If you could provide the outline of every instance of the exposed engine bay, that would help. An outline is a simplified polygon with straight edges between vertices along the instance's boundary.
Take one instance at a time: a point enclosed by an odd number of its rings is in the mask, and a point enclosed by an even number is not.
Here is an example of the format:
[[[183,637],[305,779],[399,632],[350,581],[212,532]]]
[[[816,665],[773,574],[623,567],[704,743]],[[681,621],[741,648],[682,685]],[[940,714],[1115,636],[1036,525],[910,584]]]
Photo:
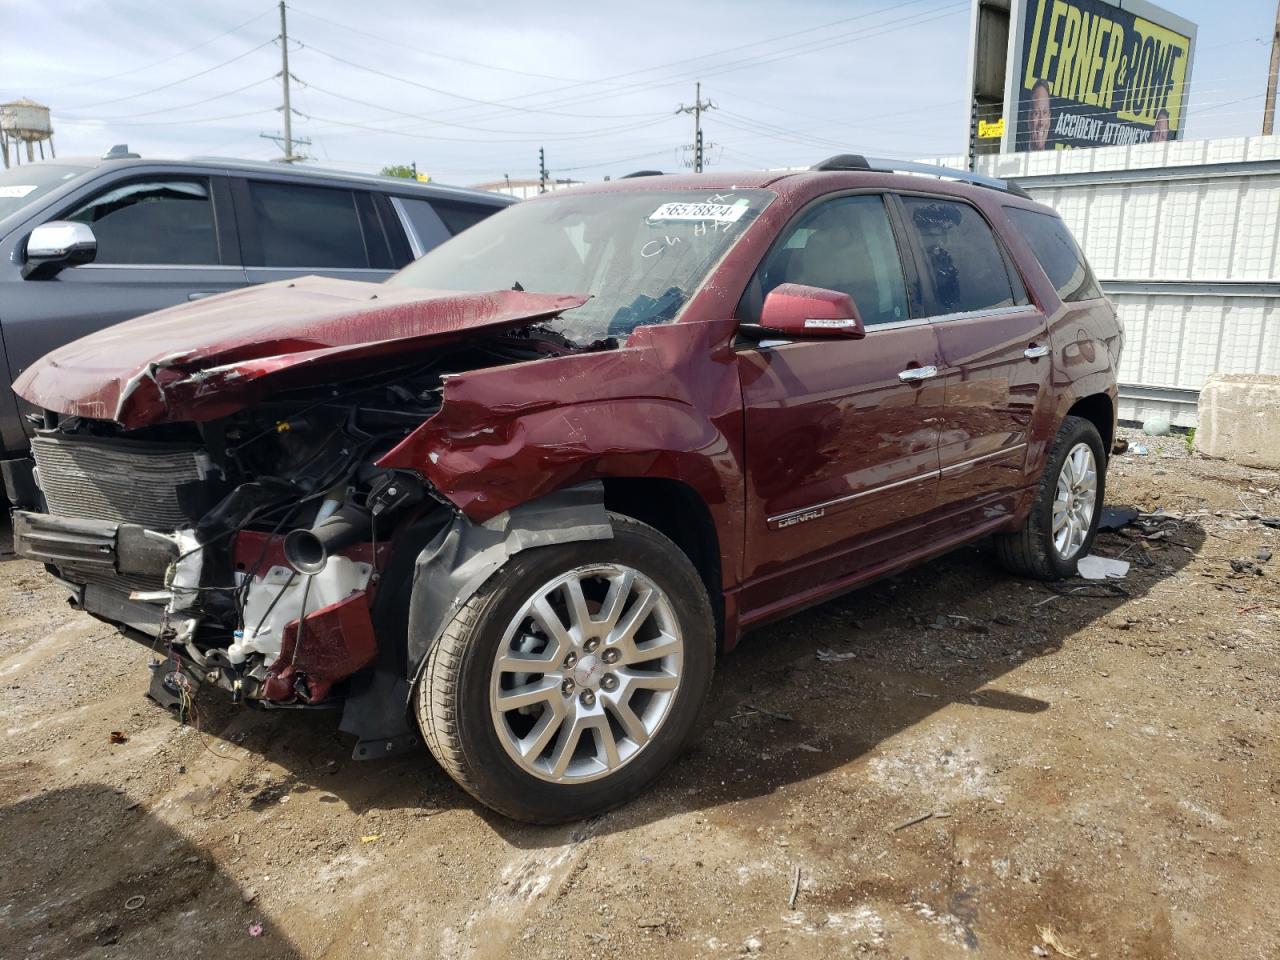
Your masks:
[[[546,328],[536,325],[474,342],[362,378],[284,392],[222,419],[199,423],[165,423],[128,431],[111,421],[47,413],[32,443],[34,466],[25,500],[15,512],[15,539],[24,555],[41,561],[71,590],[73,603],[172,657],[177,683],[185,674],[229,690],[237,701],[265,707],[327,707],[341,702],[344,682],[383,656],[401,657],[413,556],[422,548],[422,532],[445,527],[458,512],[413,470],[381,468],[376,462],[440,409],[445,378],[471,370],[581,350]],[[393,564],[398,549],[410,555]]]

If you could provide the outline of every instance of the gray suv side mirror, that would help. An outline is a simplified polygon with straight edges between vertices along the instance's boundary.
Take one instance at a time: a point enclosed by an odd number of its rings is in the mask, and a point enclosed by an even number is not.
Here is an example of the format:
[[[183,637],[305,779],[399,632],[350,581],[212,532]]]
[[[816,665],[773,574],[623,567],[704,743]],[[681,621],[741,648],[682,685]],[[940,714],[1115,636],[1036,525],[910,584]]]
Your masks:
[[[96,257],[97,243],[93,231],[87,224],[69,221],[50,221],[35,228],[29,236],[26,246],[26,262],[23,272],[23,277],[29,277],[39,271],[47,275],[65,266],[91,262]]]

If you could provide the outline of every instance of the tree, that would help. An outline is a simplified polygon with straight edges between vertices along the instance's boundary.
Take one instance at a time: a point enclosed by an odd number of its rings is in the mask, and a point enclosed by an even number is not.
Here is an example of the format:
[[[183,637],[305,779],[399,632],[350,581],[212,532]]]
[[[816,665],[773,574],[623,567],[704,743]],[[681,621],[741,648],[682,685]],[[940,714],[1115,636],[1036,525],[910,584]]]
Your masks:
[[[380,172],[380,175],[410,179],[416,179],[416,174],[413,168],[409,165],[398,164],[383,167]]]

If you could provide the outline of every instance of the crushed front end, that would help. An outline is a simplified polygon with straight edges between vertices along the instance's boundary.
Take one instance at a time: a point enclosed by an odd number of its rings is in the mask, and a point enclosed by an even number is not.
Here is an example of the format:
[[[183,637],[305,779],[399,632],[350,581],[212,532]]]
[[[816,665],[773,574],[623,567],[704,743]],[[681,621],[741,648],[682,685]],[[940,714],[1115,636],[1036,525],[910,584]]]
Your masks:
[[[337,687],[377,658],[374,618],[379,584],[403,521],[443,508],[429,497],[425,482],[413,472],[379,469],[373,462],[438,409],[440,375],[428,370],[387,383],[302,392],[205,424],[165,424],[127,432],[111,422],[50,414],[32,442],[32,460],[9,463],[9,473],[28,472],[10,485],[19,500],[13,515],[15,548],[21,556],[41,562],[70,589],[72,603],[172,657],[169,694],[181,697],[184,678],[225,687],[236,700],[268,706],[318,706],[336,702]]]

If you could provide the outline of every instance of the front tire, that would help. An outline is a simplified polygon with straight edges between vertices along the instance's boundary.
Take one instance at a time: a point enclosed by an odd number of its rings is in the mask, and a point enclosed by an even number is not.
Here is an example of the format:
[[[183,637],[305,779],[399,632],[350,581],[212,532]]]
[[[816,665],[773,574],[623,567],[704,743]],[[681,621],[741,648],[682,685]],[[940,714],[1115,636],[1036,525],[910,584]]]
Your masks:
[[[1064,579],[1076,575],[1078,561],[1089,553],[1095,538],[1104,500],[1106,456],[1101,436],[1093,423],[1080,417],[1066,416],[1050,450],[1033,505],[1021,529],[1015,533],[995,536],[996,553],[1003,565],[1015,574],[1043,580]]]
[[[498,570],[457,614],[430,652],[415,691],[416,714],[429,749],[447,772],[480,802],[513,819],[538,823],[565,822],[596,814],[631,799],[661,773],[688,741],[708,691],[714,666],[715,630],[706,590],[690,561],[677,546],[650,526],[613,513],[614,539],[569,543],[521,551]]]

